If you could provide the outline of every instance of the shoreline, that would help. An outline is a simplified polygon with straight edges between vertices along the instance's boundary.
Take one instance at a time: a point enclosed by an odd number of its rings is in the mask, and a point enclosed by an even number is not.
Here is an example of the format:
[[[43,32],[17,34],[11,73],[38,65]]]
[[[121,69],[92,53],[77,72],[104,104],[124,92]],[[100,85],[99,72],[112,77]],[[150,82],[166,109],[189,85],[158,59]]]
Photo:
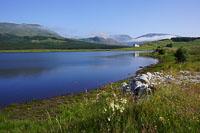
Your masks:
[[[200,61],[199,63],[200,55],[200,49],[194,49],[192,47],[187,49],[190,55],[190,59],[182,63],[178,63],[174,55],[176,49],[167,49],[166,54],[159,54],[159,52],[149,53],[142,53],[141,55],[157,59],[157,64],[149,65],[144,67],[140,67],[136,73],[139,77],[135,77],[135,72],[126,79],[111,83],[91,91],[86,91],[81,93],[58,97],[40,101],[34,101],[23,104],[17,104],[0,109],[0,124],[4,132],[10,131],[33,132],[46,132],[50,131],[59,132],[65,131],[72,132],[79,132],[84,130],[86,132],[96,132],[100,131],[105,132],[111,131],[116,132],[123,131],[128,132],[132,131],[139,132],[145,131],[156,132],[164,132],[168,131],[177,132],[185,131],[190,132],[198,132],[200,125],[199,113],[200,101]],[[134,98],[138,98],[137,92],[133,94],[129,93],[131,88],[135,89],[133,84],[142,79],[142,75],[144,79],[147,75],[150,83],[155,84],[154,88],[148,88],[151,89],[156,89],[151,96],[144,97],[146,93],[145,91],[137,102]],[[123,90],[127,88],[127,89],[125,94]],[[153,78],[149,77],[152,73]],[[131,79],[136,78],[136,81]],[[148,86],[150,85],[146,82]]]
[[[56,100],[56,101],[63,98],[64,97],[69,100],[69,98],[75,95],[75,96],[79,96],[80,95],[85,94],[85,91],[76,93],[69,94],[65,94],[57,96],[43,98],[39,99],[35,99],[31,101],[24,101],[7,105],[3,106],[0,106],[0,114],[2,111],[3,110],[8,107],[15,106],[21,106],[27,104],[34,103],[36,104],[42,102],[47,102]],[[144,72],[146,68],[151,68],[160,63],[162,61],[156,58],[152,57],[151,57],[147,55],[141,55],[144,56],[156,59],[159,61],[155,64],[151,64],[147,66],[142,66],[144,67],[139,70],[137,70],[134,74],[134,76],[129,77],[115,82],[111,82],[105,85],[101,86],[97,88],[89,89],[91,90],[86,90],[88,94],[93,93],[93,91],[97,91],[100,90],[105,87],[112,85],[121,84],[122,82],[126,82],[129,81],[138,75]]]
[[[41,53],[56,52],[88,52],[103,51],[150,51],[153,49],[151,48],[134,48],[130,47],[132,48],[128,48],[112,49],[74,49],[70,50],[64,49],[34,49],[18,50],[0,50],[0,53]]]

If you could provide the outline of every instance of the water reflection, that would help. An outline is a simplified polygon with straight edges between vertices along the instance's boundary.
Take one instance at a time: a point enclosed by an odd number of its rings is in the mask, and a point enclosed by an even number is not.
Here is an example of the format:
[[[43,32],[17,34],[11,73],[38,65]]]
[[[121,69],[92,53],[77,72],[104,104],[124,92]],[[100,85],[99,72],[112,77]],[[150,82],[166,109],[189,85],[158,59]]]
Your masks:
[[[136,52],[132,55],[134,55],[134,57],[136,57],[140,56],[140,54]]]
[[[140,56],[139,55],[140,51],[136,53],[128,51],[126,52],[79,52],[57,53],[0,53],[0,106],[23,101],[29,101],[35,99],[39,99],[61,95],[65,94],[76,93],[83,91],[86,89],[88,90],[99,87],[108,83],[118,81],[128,77],[133,76],[138,69],[139,71],[139,66],[144,66],[158,62],[157,60]]]
[[[38,68],[24,68],[8,69],[0,69],[0,78],[12,78],[20,76],[26,77],[27,78],[31,76],[34,77],[40,76],[41,74],[49,71],[53,69],[54,68],[46,67],[40,67]]]

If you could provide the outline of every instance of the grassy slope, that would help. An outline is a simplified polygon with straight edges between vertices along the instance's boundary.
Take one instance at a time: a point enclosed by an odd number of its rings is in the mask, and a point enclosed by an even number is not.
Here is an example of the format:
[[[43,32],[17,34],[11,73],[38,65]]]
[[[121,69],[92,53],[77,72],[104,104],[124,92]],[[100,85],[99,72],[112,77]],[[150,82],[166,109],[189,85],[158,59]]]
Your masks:
[[[165,46],[166,46],[166,45],[171,43],[173,46],[174,47],[182,47],[180,46],[186,47],[195,46],[199,46],[200,42],[200,40],[198,39],[193,41],[187,42],[174,42],[171,40],[158,41],[152,42],[148,42],[143,44],[144,47],[148,47],[154,49],[160,46],[160,47]]]
[[[21,36],[44,36],[55,37],[59,37],[61,36],[56,33],[52,31],[51,31],[45,27],[37,24],[22,24],[8,23],[4,23],[0,22],[0,34],[9,34]]]
[[[77,95],[63,96],[41,101],[35,101],[25,104],[17,104],[9,106],[1,110],[0,119],[0,131],[27,132],[94,132],[158,132],[199,132],[200,126],[200,85],[188,83],[187,85],[178,85],[170,84],[166,86],[160,85],[154,94],[137,102],[134,101],[134,96],[124,94],[118,90],[118,86],[124,81],[121,81],[116,83],[105,86],[90,92],[84,92]],[[149,56],[152,56],[163,60],[158,64],[144,69],[139,73],[143,73],[149,71],[156,71],[163,70],[177,76],[179,70],[200,71],[200,47],[196,46],[191,47],[187,47],[191,55],[190,60],[182,64],[176,64],[173,54],[173,48],[169,50],[167,55],[150,54]],[[128,81],[131,79],[125,80]]]
[[[96,51],[148,51],[153,49],[151,48],[145,47],[143,48],[123,48],[107,49],[74,49],[70,50],[58,49],[37,49],[21,50],[0,50],[0,53],[30,53],[45,52],[81,52]]]
[[[77,40],[64,38],[53,37],[35,36],[31,37],[27,36],[23,37],[12,35],[4,35],[0,34],[0,50],[14,50],[18,51],[23,50],[30,50],[34,49],[40,51],[44,49],[55,50],[69,50],[88,49],[112,49],[121,48],[125,48],[126,46],[109,45],[93,43],[85,42]]]

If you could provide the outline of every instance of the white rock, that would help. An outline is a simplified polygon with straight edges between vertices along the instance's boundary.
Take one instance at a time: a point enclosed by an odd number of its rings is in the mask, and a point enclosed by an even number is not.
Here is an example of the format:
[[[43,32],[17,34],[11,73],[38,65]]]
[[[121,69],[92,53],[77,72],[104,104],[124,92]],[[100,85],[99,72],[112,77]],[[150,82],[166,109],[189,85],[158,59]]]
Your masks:
[[[152,77],[152,74],[149,72],[147,72],[148,77],[149,81]]]
[[[140,75],[142,76],[138,77],[138,80],[142,82],[142,83],[146,83],[149,84],[148,76],[146,75]]]
[[[141,81],[136,81],[134,82],[133,82],[132,86],[132,90],[136,90],[136,89],[141,87],[143,85]]]
[[[125,82],[121,84],[121,87],[126,87],[128,84]]]

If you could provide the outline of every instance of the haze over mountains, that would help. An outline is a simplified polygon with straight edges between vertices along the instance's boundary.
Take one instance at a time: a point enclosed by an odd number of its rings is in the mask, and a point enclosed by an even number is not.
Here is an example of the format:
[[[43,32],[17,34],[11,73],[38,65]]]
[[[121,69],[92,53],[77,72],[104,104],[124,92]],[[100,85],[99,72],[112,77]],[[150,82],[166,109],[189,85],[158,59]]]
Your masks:
[[[48,27],[42,26],[38,24],[28,24],[22,23],[24,24],[19,24],[3,22],[4,23],[0,23],[0,34],[8,34],[20,36],[39,36],[56,37],[60,37],[60,35],[59,35],[55,32],[49,29]]]
[[[121,43],[115,40],[110,38],[105,38],[96,36],[94,37],[79,39],[86,42],[100,43],[103,44],[117,45],[123,45]]]
[[[81,39],[81,40],[86,41],[99,43],[110,44],[115,44],[126,45],[130,45],[130,46],[134,44],[134,43],[141,44],[147,42],[158,41],[156,40],[170,39],[176,37],[180,37],[176,35],[167,34],[155,33],[149,33],[151,34],[147,34],[134,38],[130,37],[132,36],[120,34],[118,35],[113,35],[97,37]],[[99,38],[101,39],[96,39]]]
[[[138,43],[141,44],[139,43],[150,42],[160,40],[166,39],[170,39],[176,37],[180,37],[176,35],[167,34],[155,33],[148,33],[150,34],[146,34],[139,37],[135,38],[129,41],[132,42]]]
[[[66,50],[77,49],[110,49],[123,48],[127,46],[112,45],[110,45],[99,43],[95,43],[82,41],[77,39],[73,39],[67,38],[62,37],[55,32],[46,27],[36,24],[24,24],[4,23],[0,23],[0,50],[16,50],[37,49],[57,49],[55,50],[62,49]]]
[[[79,40],[87,42],[97,43],[101,44],[118,45],[127,45],[131,46],[135,43],[140,44],[147,42],[149,42],[166,39],[170,39],[175,37],[179,37],[177,35],[154,33],[149,33],[151,34],[147,34],[134,38],[128,35],[122,34],[117,34],[113,35],[99,36],[84,38],[79,39]],[[37,36],[56,37],[61,37],[60,35],[47,27],[37,24],[19,24],[11,23],[3,22],[5,23],[0,23],[0,34],[8,34],[20,36]],[[72,39],[76,39],[78,38],[74,38]]]

